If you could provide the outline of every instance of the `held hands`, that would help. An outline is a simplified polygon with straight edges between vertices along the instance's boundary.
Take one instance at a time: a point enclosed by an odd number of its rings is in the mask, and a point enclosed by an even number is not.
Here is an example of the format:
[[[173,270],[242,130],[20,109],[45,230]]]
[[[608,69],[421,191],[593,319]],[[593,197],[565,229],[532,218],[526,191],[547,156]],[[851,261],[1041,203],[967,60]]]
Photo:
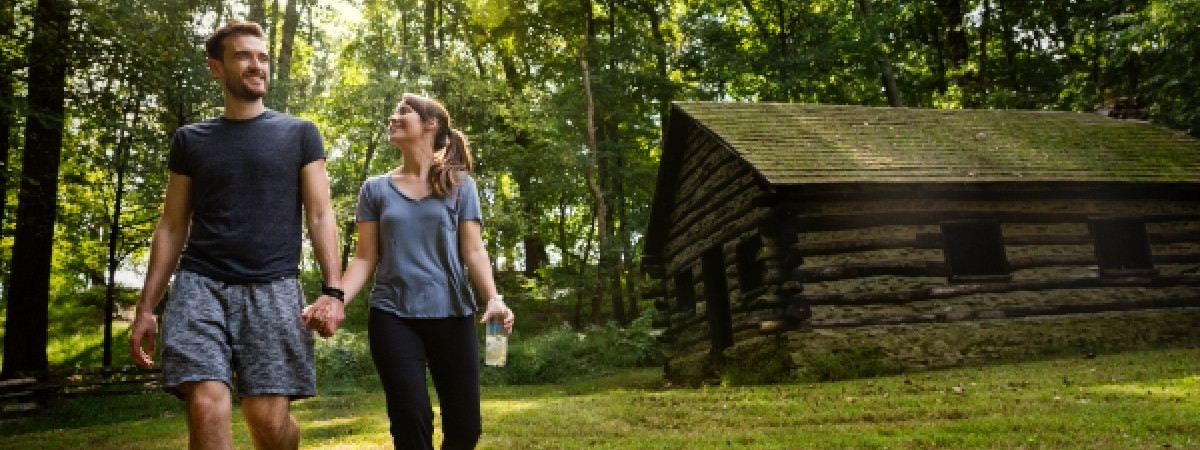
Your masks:
[[[345,318],[344,303],[337,298],[329,295],[321,295],[314,303],[304,308],[301,314],[302,319],[307,326],[315,330],[321,336],[325,338],[333,337],[341,323]]]
[[[497,295],[488,301],[486,307],[485,311],[482,316],[480,323],[487,323],[490,319],[495,318],[502,319],[504,328],[506,334],[511,335],[513,326],[515,322],[515,316],[512,311],[503,301],[503,296]]]

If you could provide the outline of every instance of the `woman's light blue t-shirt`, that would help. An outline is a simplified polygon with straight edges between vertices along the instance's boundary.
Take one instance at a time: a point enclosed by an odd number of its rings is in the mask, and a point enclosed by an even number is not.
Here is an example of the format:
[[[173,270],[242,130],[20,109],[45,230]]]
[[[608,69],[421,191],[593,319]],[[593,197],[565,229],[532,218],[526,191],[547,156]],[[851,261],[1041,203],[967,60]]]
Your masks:
[[[469,316],[475,314],[476,304],[460,254],[458,235],[458,227],[461,222],[474,220],[482,222],[482,214],[476,184],[470,175],[462,173],[462,181],[450,197],[440,198],[431,195],[421,199],[412,199],[398,189],[387,174],[369,178],[362,186],[356,210],[356,220],[360,222],[378,222],[379,259],[369,305],[404,318],[436,318]]]

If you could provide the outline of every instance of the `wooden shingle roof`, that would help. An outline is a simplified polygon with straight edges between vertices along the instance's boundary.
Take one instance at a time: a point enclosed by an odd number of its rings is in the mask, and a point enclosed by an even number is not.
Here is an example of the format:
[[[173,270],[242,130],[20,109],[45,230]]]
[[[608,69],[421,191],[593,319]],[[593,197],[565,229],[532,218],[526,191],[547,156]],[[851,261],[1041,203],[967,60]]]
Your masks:
[[[688,120],[707,131],[756,169],[767,183],[778,186],[823,183],[1080,181],[1085,182],[1175,182],[1200,183],[1200,139],[1145,123],[1118,120],[1092,113],[1016,110],[951,110],[800,104],[708,102],[676,102],[671,121]]]

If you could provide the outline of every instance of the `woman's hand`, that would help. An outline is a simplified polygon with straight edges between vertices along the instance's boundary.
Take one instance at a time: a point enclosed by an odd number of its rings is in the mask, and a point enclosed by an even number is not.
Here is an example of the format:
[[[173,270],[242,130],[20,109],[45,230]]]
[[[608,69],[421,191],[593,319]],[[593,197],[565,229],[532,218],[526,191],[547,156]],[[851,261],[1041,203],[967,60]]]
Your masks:
[[[319,335],[325,338],[331,337],[335,334],[341,323],[345,318],[344,305],[342,301],[327,295],[323,295],[312,304],[304,308],[301,314],[304,323],[311,328],[317,331]]]
[[[503,296],[497,295],[488,301],[480,322],[485,324],[490,320],[494,318],[502,320],[503,326],[507,335],[511,335],[513,326],[515,322],[515,316],[511,309],[503,302]]]

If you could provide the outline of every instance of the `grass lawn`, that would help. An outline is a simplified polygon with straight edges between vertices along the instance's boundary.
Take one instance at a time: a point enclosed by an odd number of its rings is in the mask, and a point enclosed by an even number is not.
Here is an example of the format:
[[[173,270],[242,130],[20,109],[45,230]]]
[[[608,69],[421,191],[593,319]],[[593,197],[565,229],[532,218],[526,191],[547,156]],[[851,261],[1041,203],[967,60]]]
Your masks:
[[[959,369],[829,383],[733,387],[675,388],[664,386],[658,369],[642,369],[555,385],[484,387],[483,407],[485,430],[480,449],[1118,449],[1200,449],[1200,349],[1168,349]],[[163,394],[134,396],[61,400],[36,416],[0,421],[0,449],[184,449],[185,431],[180,403]],[[304,430],[304,449],[391,449],[384,406],[375,381],[368,377],[360,383],[325,388],[319,397],[295,403],[295,410]],[[240,420],[234,426],[239,448],[251,448],[247,432]]]

